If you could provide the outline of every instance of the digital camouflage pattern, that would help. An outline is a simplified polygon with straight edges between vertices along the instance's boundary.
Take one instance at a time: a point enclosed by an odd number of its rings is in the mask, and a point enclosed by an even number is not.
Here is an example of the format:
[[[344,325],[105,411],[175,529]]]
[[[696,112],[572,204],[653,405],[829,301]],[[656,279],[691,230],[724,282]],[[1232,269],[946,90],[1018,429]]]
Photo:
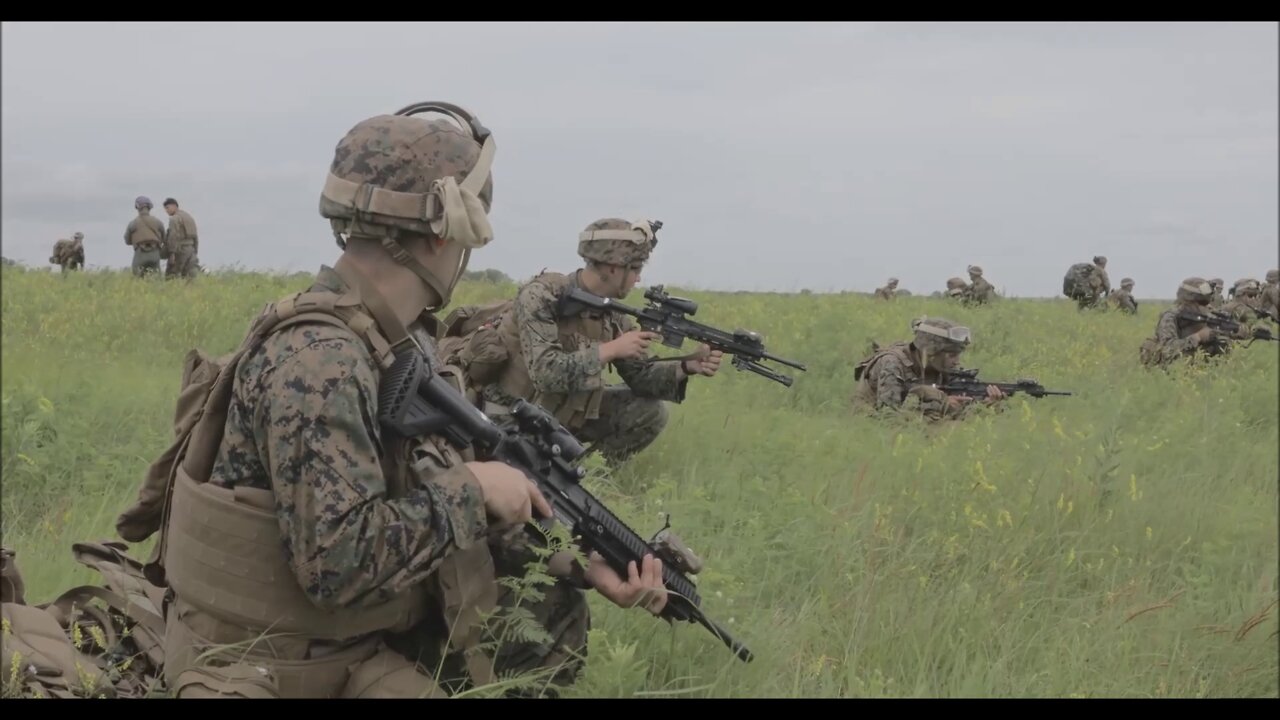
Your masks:
[[[1260,294],[1260,306],[1270,312],[1275,316],[1280,317],[1280,270],[1272,269],[1266,273],[1266,282]]]
[[[1138,305],[1136,300],[1131,293],[1134,286],[1134,281],[1129,278],[1123,278],[1120,289],[1111,293],[1109,297],[1109,301],[1114,308],[1122,312],[1130,314],[1136,314]]]
[[[578,252],[582,258],[603,263],[623,266],[647,262],[657,242],[651,239],[647,242],[639,242],[617,239],[579,239]],[[606,218],[592,222],[584,228],[584,232],[599,230],[629,230],[633,227],[630,221],[617,218]]]
[[[580,287],[580,269],[566,279],[556,274],[542,274],[519,289],[501,329],[518,334],[518,350],[506,362],[523,364],[533,388],[517,398],[517,390],[501,382],[486,384],[479,390],[482,398],[494,405],[508,409],[518,398],[545,405],[546,395],[573,395],[606,390],[606,365],[600,360],[599,345],[637,328],[629,316],[587,309],[579,318],[562,318],[559,314],[560,297],[572,287]],[[617,359],[610,364],[630,390],[624,394],[612,389],[602,397],[598,418],[562,421],[571,431],[604,440],[599,447],[603,456],[612,463],[621,462],[650,444],[666,425],[668,414],[661,401],[683,402],[689,378],[680,376],[677,362],[649,362],[639,359]],[[567,323],[580,319],[601,328],[597,340],[582,333],[566,333]]]
[[[963,411],[954,411],[950,409],[945,393],[932,386],[942,381],[942,373],[923,365],[920,351],[909,341],[899,341],[877,351],[859,363],[860,375],[856,382],[852,404],[865,414],[884,417],[896,415],[921,416],[928,420],[954,419],[964,415]]]
[[[1175,304],[1162,312],[1158,318],[1154,335],[1144,342],[1140,350],[1140,360],[1146,366],[1166,366],[1182,358],[1193,358],[1202,354],[1213,355],[1220,354],[1226,346],[1218,343],[1217,334],[1205,324],[1188,322],[1180,318],[1179,314],[1186,309],[1204,315],[1212,309],[1208,306],[1213,291],[1201,293],[1190,288],[1209,284],[1204,278],[1193,277],[1185,279],[1177,290]]]
[[[380,505],[369,502],[388,494],[381,428],[371,413],[377,407],[378,367],[361,339],[351,331],[327,325],[301,325],[282,330],[245,358],[237,372],[223,442],[216,457],[210,482],[223,487],[249,486],[273,491],[285,552],[306,595],[320,607],[346,607],[378,604],[426,579],[445,555],[484,536],[487,527],[482,492],[473,477],[463,468],[448,469],[432,464],[426,475],[449,473],[454,481],[422,485],[406,497]],[[319,272],[313,290],[343,291],[343,282],[331,268]]]
[[[990,302],[998,297],[994,286],[979,274],[977,275],[971,275],[972,282],[966,286],[964,292],[965,298],[969,303],[976,304],[984,304]]]
[[[1214,290],[1209,302],[1209,307],[1216,309],[1221,307],[1226,301],[1224,295],[1225,281],[1221,278],[1213,278],[1208,281]]]

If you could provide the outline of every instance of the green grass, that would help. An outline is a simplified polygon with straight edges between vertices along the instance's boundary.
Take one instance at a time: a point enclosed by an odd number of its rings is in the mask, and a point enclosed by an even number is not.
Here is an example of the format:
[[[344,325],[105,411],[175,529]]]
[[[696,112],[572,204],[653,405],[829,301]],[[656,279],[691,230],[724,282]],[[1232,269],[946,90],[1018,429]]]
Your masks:
[[[922,296],[884,303],[862,295],[708,293],[673,290],[702,302],[696,319],[722,327],[758,329],[773,352],[808,363],[791,390],[726,365],[718,378],[697,380],[656,444],[594,490],[644,536],[662,527],[662,512],[708,565],[698,581],[706,610],[750,646],[757,659],[744,665],[698,625],[665,626],[641,611],[622,611],[595,595],[588,671],[573,692],[593,696],[1222,697],[1277,696],[1277,446],[1277,346],[1260,343],[1212,367],[1148,373],[1137,364],[1137,346],[1151,332],[1161,305],[1145,303],[1137,317],[1079,312],[1065,300],[1005,300],[984,308],[962,308]],[[71,559],[71,542],[113,538],[115,515],[130,502],[147,465],[167,447],[182,358],[190,348],[228,352],[262,304],[308,284],[307,275],[214,274],[190,284],[140,281],[119,272],[59,274],[3,268],[3,543],[16,550],[32,602],[98,578]],[[878,423],[848,412],[853,366],[871,342],[906,339],[911,316],[939,315],[971,325],[976,341],[962,362],[996,379],[1029,375],[1074,397],[1010,400],[1006,409],[958,424]],[[493,300],[515,290],[511,285],[466,283],[458,302]]]

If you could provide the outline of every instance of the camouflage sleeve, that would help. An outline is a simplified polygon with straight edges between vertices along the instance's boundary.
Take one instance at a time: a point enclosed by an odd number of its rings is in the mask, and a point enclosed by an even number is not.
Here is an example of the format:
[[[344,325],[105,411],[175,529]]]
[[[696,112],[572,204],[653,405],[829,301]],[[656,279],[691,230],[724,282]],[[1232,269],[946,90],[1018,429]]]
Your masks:
[[[1184,353],[1196,347],[1198,342],[1191,337],[1183,338],[1178,338],[1177,314],[1172,311],[1166,311],[1161,315],[1156,328],[1156,340],[1166,357],[1173,357]]]
[[[901,408],[906,398],[909,388],[901,361],[892,355],[886,355],[880,359],[875,368],[875,376],[876,398],[875,406],[876,410]]]
[[[564,393],[594,390],[604,386],[604,366],[599,357],[599,344],[594,342],[580,350],[568,351],[560,345],[556,313],[557,300],[553,292],[546,286],[538,283],[530,283],[519,291],[514,303],[515,315],[519,328],[521,350],[532,382],[540,392]]]
[[[128,223],[124,234],[124,238],[126,245],[132,245],[132,236],[137,226],[138,219],[136,217]]]
[[[253,422],[272,480],[282,534],[296,577],[309,598],[322,608],[364,606],[379,603],[428,577],[446,555],[480,540],[488,531],[482,494],[475,477],[464,464],[415,485],[403,499],[390,500],[379,456],[384,453],[374,415],[377,397],[375,376],[354,340],[332,335],[310,336],[311,341],[281,363],[264,383]]]

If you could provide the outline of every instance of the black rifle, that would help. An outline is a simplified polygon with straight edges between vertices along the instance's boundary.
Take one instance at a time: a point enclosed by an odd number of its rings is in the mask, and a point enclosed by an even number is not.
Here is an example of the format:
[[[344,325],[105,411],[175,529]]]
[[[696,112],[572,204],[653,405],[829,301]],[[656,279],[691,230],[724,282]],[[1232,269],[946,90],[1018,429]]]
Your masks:
[[[959,369],[947,372],[944,377],[946,381],[937,388],[949,395],[957,395],[975,398],[987,398],[987,386],[995,386],[1008,396],[1021,392],[1037,398],[1048,396],[1071,396],[1070,392],[1046,390],[1044,386],[1032,379],[1022,379],[1011,383],[983,381],[977,377],[979,369]]]
[[[586,308],[619,312],[635,317],[641,329],[662,334],[663,345],[675,348],[682,347],[684,339],[688,338],[733,356],[732,363],[737,369],[751,371],[789,387],[793,381],[791,377],[777,372],[759,363],[763,359],[772,360],[806,372],[806,365],[770,354],[765,349],[760,334],[739,328],[731,333],[690,320],[686,317],[696,314],[698,304],[691,299],[669,296],[662,285],[649,287],[644,296],[650,303],[643,309],[634,308],[610,298],[602,298],[580,288],[573,288],[561,299],[560,312],[562,316],[576,315]]]
[[[669,597],[659,617],[701,623],[747,663],[752,659],[751,651],[703,613],[697,588],[681,569],[696,574],[701,564],[674,535],[651,543],[641,538],[580,483],[587,471],[574,462],[586,452],[577,439],[541,407],[518,399],[512,409],[513,425],[499,425],[473,405],[447,380],[428,369],[425,358],[418,351],[402,352],[384,376],[379,393],[379,422],[404,438],[436,433],[448,439],[457,449],[474,448],[478,458],[508,464],[529,478],[553,507],[555,518],[564,523],[586,552],[595,551],[623,578],[627,578],[629,562],[635,562],[638,570],[646,553],[663,560],[663,578]]]
[[[1208,314],[1204,314],[1191,309],[1184,309],[1179,312],[1179,318],[1187,324],[1193,324],[1202,323],[1213,329],[1234,339],[1241,330],[1242,325],[1227,313],[1220,311],[1212,311]],[[1257,340],[1280,342],[1280,337],[1275,336],[1267,328],[1255,328],[1251,333],[1247,347]],[[1219,337],[1213,344],[1221,350],[1228,339]],[[1260,314],[1273,320],[1274,316],[1264,310],[1254,310]]]

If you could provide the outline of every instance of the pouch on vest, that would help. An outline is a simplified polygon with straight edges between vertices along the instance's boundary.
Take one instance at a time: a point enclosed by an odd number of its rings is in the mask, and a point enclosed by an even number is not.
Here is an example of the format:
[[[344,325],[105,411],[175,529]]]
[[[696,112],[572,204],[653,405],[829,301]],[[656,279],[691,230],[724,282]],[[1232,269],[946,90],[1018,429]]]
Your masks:
[[[439,356],[445,364],[454,364],[464,369],[469,382],[477,386],[484,386],[496,381],[510,356],[507,346],[497,330],[498,324],[513,305],[513,301],[509,299],[484,305],[470,305],[457,308],[446,318],[444,336],[438,346]]]

